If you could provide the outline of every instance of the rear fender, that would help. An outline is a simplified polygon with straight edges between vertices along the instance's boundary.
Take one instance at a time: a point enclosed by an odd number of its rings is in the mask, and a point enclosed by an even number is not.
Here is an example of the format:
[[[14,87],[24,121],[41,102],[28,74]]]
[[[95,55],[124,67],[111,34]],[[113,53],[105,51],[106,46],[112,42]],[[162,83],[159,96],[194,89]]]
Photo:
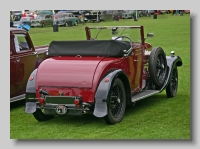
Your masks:
[[[127,77],[121,69],[116,69],[118,70],[114,70],[105,75],[100,82],[95,95],[95,106],[94,110],[93,115],[97,117],[103,117],[107,115],[108,113],[107,103],[107,99],[109,94],[110,89],[116,77],[119,77],[123,82],[127,82],[125,84],[125,89],[128,83],[129,85]],[[130,85],[128,86],[130,87]],[[130,88],[129,89],[130,92]]]
[[[166,78],[165,84],[164,85],[161,89],[160,91],[164,90],[167,86],[169,82],[170,76],[171,78],[172,71],[174,67],[178,67],[182,66],[182,59],[178,56],[166,56],[168,69],[168,74]]]

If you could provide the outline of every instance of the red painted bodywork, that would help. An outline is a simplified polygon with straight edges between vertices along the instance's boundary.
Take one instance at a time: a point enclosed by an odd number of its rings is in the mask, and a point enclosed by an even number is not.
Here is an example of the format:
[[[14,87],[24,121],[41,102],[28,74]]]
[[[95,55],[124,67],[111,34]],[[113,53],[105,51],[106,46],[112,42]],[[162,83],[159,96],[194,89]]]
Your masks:
[[[141,27],[141,36],[142,42],[134,43],[133,47],[134,47],[132,55],[123,57],[114,58],[108,57],[86,56],[80,57],[82,56],[56,56],[48,59],[43,62],[38,69],[36,78],[36,97],[38,98],[40,97],[39,90],[41,89],[45,90],[52,96],[58,96],[61,91],[63,96],[82,96],[83,102],[88,102],[92,104],[95,102],[94,97],[99,84],[101,80],[102,80],[106,73],[113,69],[122,69],[128,77],[131,90],[132,94],[141,90],[144,85],[142,80],[146,79],[148,74],[145,73],[145,65],[149,56],[148,54],[145,54],[145,51],[151,50],[152,47],[151,44],[144,42],[144,35],[143,27]],[[86,28],[86,36],[88,41],[90,38],[90,33],[89,28]]]
[[[26,87],[27,81],[32,71],[39,66],[40,63],[47,57],[45,53],[48,48],[48,46],[40,46],[34,47],[34,46],[28,32],[22,29],[16,28],[10,28],[10,98],[14,98],[23,94],[25,94]],[[16,34],[24,34],[26,37],[26,41],[29,45],[30,49],[29,49],[22,51],[16,52],[14,38],[15,33]],[[34,52],[37,52],[37,54],[34,54]],[[17,100],[19,99],[14,99]]]

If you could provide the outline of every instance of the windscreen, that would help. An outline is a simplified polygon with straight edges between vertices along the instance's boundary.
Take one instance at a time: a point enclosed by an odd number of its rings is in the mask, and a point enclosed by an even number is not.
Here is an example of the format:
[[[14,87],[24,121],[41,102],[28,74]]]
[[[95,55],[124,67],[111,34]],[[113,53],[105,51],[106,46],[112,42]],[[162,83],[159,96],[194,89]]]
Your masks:
[[[91,28],[90,30],[91,36],[92,39],[97,40],[111,40],[109,39],[116,40],[120,40],[129,41],[130,38],[132,41],[133,42],[140,42],[141,37],[140,34],[140,29],[138,28],[124,28],[112,27],[114,28],[102,29],[98,29],[94,28],[96,29]],[[122,39],[121,36],[126,37]],[[129,38],[126,38],[127,37]]]

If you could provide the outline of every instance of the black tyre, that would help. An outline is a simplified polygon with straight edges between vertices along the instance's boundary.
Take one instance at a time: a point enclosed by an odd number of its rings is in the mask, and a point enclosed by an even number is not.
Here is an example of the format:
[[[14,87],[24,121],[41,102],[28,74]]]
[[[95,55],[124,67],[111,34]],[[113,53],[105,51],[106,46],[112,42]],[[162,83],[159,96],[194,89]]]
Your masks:
[[[34,116],[36,120],[41,121],[46,121],[51,119],[54,118],[54,115],[45,115],[43,111],[41,109],[37,109],[36,112],[33,113],[33,117]]]
[[[126,104],[126,98],[125,89],[123,84],[121,80],[117,78],[114,82],[110,90],[108,98],[108,104],[107,102],[108,108],[108,113],[104,118],[106,122],[106,123],[111,124],[115,124],[121,121],[123,118],[125,112]]]
[[[151,52],[149,60],[149,68],[150,78],[155,86],[157,90],[158,89],[159,89],[164,85],[167,74],[167,65],[166,56],[162,48],[160,47],[156,47],[158,48],[154,48]]]
[[[174,67],[172,71],[172,75],[170,79],[169,78],[169,83],[166,88],[166,93],[168,98],[174,98],[172,97],[176,96],[177,91],[178,87],[178,72],[177,67]]]

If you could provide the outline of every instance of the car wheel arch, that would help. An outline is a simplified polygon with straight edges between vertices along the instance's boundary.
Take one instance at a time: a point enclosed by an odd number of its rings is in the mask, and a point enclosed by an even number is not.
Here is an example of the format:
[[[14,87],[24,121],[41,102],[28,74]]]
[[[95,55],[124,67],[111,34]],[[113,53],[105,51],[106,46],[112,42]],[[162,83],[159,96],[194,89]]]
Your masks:
[[[161,91],[165,89],[169,83],[169,81],[171,77],[174,67],[178,67],[182,66],[182,59],[178,56],[174,56],[172,57],[170,56],[165,57],[167,58],[167,62],[168,72],[165,83],[161,89],[159,90]]]
[[[93,114],[94,115],[97,117],[103,117],[108,114],[107,104],[107,100],[110,90],[111,87],[114,82],[115,79],[118,78],[122,81],[125,88],[126,96],[126,103],[129,104],[131,103],[131,91],[129,83],[128,78],[125,74],[123,70],[119,69],[117,69],[110,72],[102,78],[97,88],[95,95],[95,106]]]
[[[31,73],[29,78],[32,77],[32,80],[28,79],[28,81],[26,87],[26,93],[36,93],[36,89],[35,91],[36,87],[35,80],[36,80],[37,68]]]

